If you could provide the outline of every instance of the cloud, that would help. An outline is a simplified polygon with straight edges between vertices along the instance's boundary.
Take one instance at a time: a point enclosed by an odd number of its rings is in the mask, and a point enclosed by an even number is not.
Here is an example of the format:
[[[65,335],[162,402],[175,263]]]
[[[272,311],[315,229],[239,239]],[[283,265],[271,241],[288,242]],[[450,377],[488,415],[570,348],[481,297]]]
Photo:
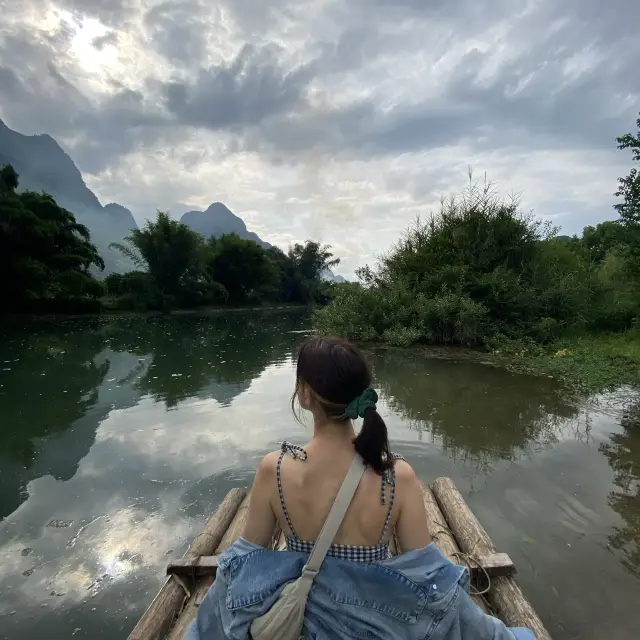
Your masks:
[[[170,61],[187,64],[194,60],[202,60],[204,54],[207,25],[202,16],[205,12],[203,4],[197,0],[175,1],[169,0],[151,7],[144,17],[144,25],[150,29],[151,40],[151,46]]]
[[[228,62],[200,70],[193,83],[175,81],[162,84],[162,93],[167,109],[181,124],[218,130],[222,129],[233,130],[257,126],[270,116],[290,114],[297,107],[303,107],[303,96],[310,78],[309,68],[303,66],[286,73],[279,65],[277,55],[269,48],[258,49],[247,44],[238,53],[236,57]]]
[[[525,203],[540,214],[560,220],[566,232],[578,232],[584,223],[611,217],[616,177],[625,171],[630,160],[615,150],[615,136],[631,129],[640,105],[639,42],[640,5],[632,0],[613,0],[606,8],[597,0],[529,0],[482,2],[467,0],[313,0],[293,1],[224,0],[213,5],[202,0],[160,0],[142,6],[129,0],[29,0],[11,5],[0,31],[0,118],[24,133],[48,132],[63,144],[101,199],[122,202],[140,219],[176,201],[200,207],[221,199],[265,238],[302,240],[313,235],[343,251],[343,274],[387,248],[416,213],[436,208],[440,196],[463,187],[468,164],[509,190],[521,192]]]
[[[118,35],[116,31],[110,31],[105,34],[100,36],[97,36],[91,40],[91,44],[98,50],[101,50],[105,47],[109,45],[116,45],[118,41]]]

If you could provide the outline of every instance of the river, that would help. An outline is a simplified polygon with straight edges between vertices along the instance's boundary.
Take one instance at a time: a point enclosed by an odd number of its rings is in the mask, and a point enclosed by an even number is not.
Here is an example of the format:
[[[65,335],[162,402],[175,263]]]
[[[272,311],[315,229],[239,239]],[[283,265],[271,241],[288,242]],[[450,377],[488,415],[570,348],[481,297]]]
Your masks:
[[[304,313],[233,312],[224,315],[147,318],[137,317],[47,321],[0,329],[0,638],[124,638],[155,595],[168,560],[179,556],[231,487],[249,486],[259,458],[284,439],[303,444],[309,434],[294,419],[288,406],[294,379],[293,355],[309,324]],[[380,410],[388,424],[393,450],[405,456],[425,482],[445,474],[452,477],[500,550],[510,554],[518,569],[520,584],[556,640],[637,638],[640,582],[640,409],[626,402],[627,395],[612,394],[577,402],[564,398],[554,380],[517,375],[456,356],[437,360],[418,350],[375,349],[371,355],[381,399]]]

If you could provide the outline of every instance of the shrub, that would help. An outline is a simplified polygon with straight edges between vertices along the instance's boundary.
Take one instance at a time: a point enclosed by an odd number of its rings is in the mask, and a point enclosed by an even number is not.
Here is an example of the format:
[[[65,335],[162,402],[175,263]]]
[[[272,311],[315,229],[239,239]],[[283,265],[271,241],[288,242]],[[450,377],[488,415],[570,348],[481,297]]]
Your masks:
[[[426,223],[416,220],[389,253],[382,257],[375,268],[366,266],[358,271],[361,282],[337,290],[332,303],[314,316],[317,330],[363,340],[381,340],[398,346],[418,342],[472,346],[495,343],[497,337],[520,344],[553,342],[567,330],[579,330],[585,327],[627,329],[640,314],[640,278],[633,251],[622,248],[616,229],[587,228],[584,239],[556,237],[551,227],[520,211],[517,202],[498,198],[487,184],[481,189],[472,183],[462,195],[443,202],[439,216],[430,216]],[[593,250],[595,238],[614,236],[607,254]],[[629,232],[625,237],[637,238]]]

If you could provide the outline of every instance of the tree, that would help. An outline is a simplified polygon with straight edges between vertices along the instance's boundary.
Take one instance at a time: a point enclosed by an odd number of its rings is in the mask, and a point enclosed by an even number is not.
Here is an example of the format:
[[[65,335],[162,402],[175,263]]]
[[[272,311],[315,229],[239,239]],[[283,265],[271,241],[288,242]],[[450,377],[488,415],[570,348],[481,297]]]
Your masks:
[[[272,289],[277,285],[278,276],[273,263],[269,260],[265,249],[252,240],[244,239],[235,234],[225,234],[218,238],[212,237],[207,241],[207,271],[212,282],[216,282],[222,285],[228,293],[228,300],[232,303],[240,303],[259,298],[268,289]]]
[[[171,219],[167,213],[158,211],[156,221],[148,221],[142,229],[134,229],[129,236],[125,238],[125,244],[115,243],[111,246],[133,261],[138,266],[148,271],[160,294],[170,303],[180,304],[182,297],[192,289],[197,289],[207,283],[204,271],[204,243],[202,237],[180,222]]]
[[[72,213],[58,206],[55,200],[48,194],[31,192],[17,193],[19,177],[11,165],[0,168],[0,268],[3,275],[0,291],[6,308],[13,310],[38,311],[80,310],[84,308],[96,306],[98,297],[103,293],[103,286],[90,274],[90,268],[94,266],[101,270],[105,266],[96,248],[90,241],[90,233],[85,226],[77,223]]]
[[[17,189],[19,182],[19,176],[12,165],[8,164],[3,166],[0,170],[0,194],[4,194],[15,191]]]
[[[293,280],[294,296],[296,300],[307,302],[320,301],[326,297],[322,291],[326,287],[322,280],[323,272],[340,263],[340,258],[334,258],[330,245],[321,245],[314,241],[307,240],[304,245],[297,243],[289,249],[288,256],[293,272]]]
[[[578,241],[586,250],[586,254],[589,259],[599,263],[603,262],[608,253],[615,249],[621,249],[627,246],[630,239],[633,234],[622,224],[618,221],[606,221],[597,225],[596,227],[588,226],[584,228],[582,238]],[[578,246],[575,250],[579,250]]]
[[[630,225],[640,224],[640,173],[637,168],[633,167],[630,171],[629,175],[618,179],[619,189],[614,195],[623,199],[623,202],[613,205],[620,215],[620,219],[623,224]],[[640,161],[640,117],[635,121],[638,128],[638,134],[635,136],[629,133],[617,138],[618,149],[631,149],[633,154],[633,159],[636,163]]]
[[[319,279],[325,271],[340,263],[340,259],[333,256],[330,245],[321,245],[314,241],[307,240],[304,245],[297,243],[289,250],[289,256],[302,277],[307,280]]]

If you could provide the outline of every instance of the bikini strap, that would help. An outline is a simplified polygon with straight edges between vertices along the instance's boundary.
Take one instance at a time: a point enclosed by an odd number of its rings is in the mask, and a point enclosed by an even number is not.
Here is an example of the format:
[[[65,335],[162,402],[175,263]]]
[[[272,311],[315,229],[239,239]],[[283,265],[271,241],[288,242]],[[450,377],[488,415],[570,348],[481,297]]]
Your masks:
[[[295,459],[306,461],[307,457],[307,452],[301,447],[289,443],[285,441],[281,443],[281,452],[277,464],[277,484],[280,502],[286,520],[292,535],[297,538],[298,537],[296,533],[285,503],[281,478],[281,466],[283,458],[287,453]]]
[[[381,487],[381,504],[387,504],[386,491],[387,483],[390,488],[390,492],[388,509],[379,544],[383,544],[389,528],[395,496],[395,460],[404,460],[404,457],[398,454],[392,453],[394,464],[382,474]]]

